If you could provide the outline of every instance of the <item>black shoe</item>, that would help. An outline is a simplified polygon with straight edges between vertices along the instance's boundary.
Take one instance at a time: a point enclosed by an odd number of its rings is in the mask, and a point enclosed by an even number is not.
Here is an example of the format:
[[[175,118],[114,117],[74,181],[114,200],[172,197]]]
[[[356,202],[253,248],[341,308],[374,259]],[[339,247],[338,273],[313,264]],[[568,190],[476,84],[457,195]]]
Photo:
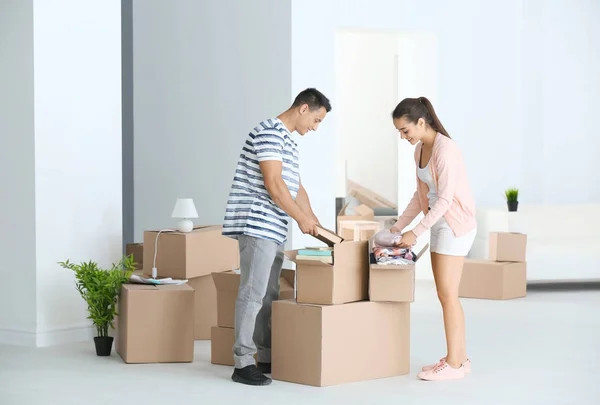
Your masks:
[[[264,363],[258,362],[257,365],[258,370],[264,374],[271,374],[271,363]]]
[[[255,365],[250,365],[240,369],[235,368],[232,376],[232,380],[236,382],[248,385],[261,386],[267,385],[271,384],[272,380],[259,371]]]

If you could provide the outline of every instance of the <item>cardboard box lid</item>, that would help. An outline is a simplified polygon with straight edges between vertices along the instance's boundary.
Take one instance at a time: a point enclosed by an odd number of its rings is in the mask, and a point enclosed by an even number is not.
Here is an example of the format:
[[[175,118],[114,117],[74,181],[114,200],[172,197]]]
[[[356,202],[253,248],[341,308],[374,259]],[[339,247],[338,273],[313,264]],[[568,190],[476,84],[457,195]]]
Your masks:
[[[222,227],[221,225],[198,225],[193,227],[192,231],[188,232],[181,232],[177,230],[173,229],[164,230],[164,229],[161,230],[159,229],[145,231],[147,232],[156,233],[161,232],[161,234],[182,235],[184,236],[188,235],[201,234],[218,231],[220,232]]]
[[[361,203],[369,205],[372,208],[388,208],[397,209],[397,205],[393,202],[388,200],[382,196],[369,189],[351,180],[347,179],[347,191],[348,195],[355,197]]]
[[[387,269],[391,270],[398,269],[403,269],[412,268],[413,264],[399,265],[380,265],[375,263],[370,265],[371,268],[382,269]],[[420,259],[429,247],[429,243],[427,243],[419,252],[415,260],[415,264]]]

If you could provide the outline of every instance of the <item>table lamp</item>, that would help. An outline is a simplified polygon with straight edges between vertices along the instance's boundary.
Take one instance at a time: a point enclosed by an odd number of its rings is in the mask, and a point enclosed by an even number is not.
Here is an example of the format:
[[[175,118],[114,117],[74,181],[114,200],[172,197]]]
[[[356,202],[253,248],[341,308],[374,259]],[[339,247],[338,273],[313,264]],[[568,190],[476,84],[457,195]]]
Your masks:
[[[176,203],[172,213],[172,218],[176,218],[180,219],[177,227],[178,231],[183,232],[191,232],[193,228],[193,221],[189,218],[198,218],[198,214],[196,208],[194,204],[193,199],[189,198],[179,198]]]

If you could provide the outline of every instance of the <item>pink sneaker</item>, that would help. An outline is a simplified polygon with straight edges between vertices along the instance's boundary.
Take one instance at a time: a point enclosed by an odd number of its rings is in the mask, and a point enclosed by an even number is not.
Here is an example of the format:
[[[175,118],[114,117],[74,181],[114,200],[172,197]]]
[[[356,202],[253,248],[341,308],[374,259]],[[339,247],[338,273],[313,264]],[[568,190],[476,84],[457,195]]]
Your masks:
[[[441,363],[445,363],[446,357],[442,357],[439,362],[435,364],[427,365],[422,367],[422,371],[427,371],[431,370]],[[462,365],[464,369],[465,374],[467,374],[471,372],[471,362],[469,358],[467,358],[467,359]]]
[[[461,367],[456,369],[451,367],[445,361],[437,364],[433,369],[426,371],[422,371],[418,373],[418,378],[429,381],[446,380],[451,380],[464,378],[465,375],[464,366],[461,365]]]

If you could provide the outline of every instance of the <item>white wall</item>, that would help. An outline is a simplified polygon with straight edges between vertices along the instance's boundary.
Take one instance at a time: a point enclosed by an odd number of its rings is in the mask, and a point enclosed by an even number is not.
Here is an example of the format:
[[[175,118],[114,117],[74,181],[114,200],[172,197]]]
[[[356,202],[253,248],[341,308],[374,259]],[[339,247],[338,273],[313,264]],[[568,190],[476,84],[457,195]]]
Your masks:
[[[291,91],[291,62],[290,1],[275,0],[211,2],[192,0],[178,1],[176,8],[169,2],[154,0],[138,0],[133,2],[134,69],[135,222],[135,239],[141,241],[145,229],[174,226],[175,222],[170,217],[176,197],[193,197],[200,215],[196,223],[222,223],[228,194],[241,148],[247,133],[261,120],[277,115],[289,107],[293,98]]]
[[[34,179],[35,173],[34,152],[33,67],[33,1],[15,0],[6,0],[0,6],[0,70],[0,144],[0,188],[2,192],[0,215],[0,255],[2,262],[0,269],[0,279],[6,281],[0,296],[0,342],[16,342],[24,339],[35,343],[36,321],[35,197]]]
[[[335,33],[335,100],[333,100],[337,119],[334,129],[336,165],[336,173],[335,184],[337,197],[346,197],[346,178],[351,180],[381,195],[391,201],[396,202],[398,197],[397,180],[398,167],[397,140],[396,130],[390,124],[390,117],[393,107],[397,102],[397,80],[396,59],[398,37],[392,33],[346,30],[340,30]]]
[[[121,5],[119,0],[90,3],[74,0],[34,1],[35,113],[35,175],[36,205],[38,345],[52,344],[65,338],[82,338],[88,335],[87,307],[75,289],[73,273],[58,266],[56,262],[68,258],[72,261],[94,260],[104,267],[119,260],[122,251],[121,126]]]
[[[121,131],[121,40],[120,1],[113,0],[90,4],[74,0],[14,1],[0,10],[0,51],[3,62],[0,68],[3,92],[0,98],[0,110],[9,114],[0,121],[3,145],[0,149],[3,175],[1,186],[4,191],[2,226],[5,231],[0,242],[3,258],[2,277],[7,283],[0,299],[5,309],[0,316],[0,342],[42,346],[91,338],[93,332],[87,319],[87,306],[75,288],[73,272],[60,267],[56,262],[68,259],[75,262],[94,260],[104,267],[119,260],[122,250]]]
[[[600,138],[591,132],[595,127],[592,113],[600,108],[598,87],[600,79],[594,72],[599,70],[600,52],[594,41],[598,36],[597,20],[600,6],[593,2],[519,0],[482,2],[474,0],[447,2],[440,0],[417,2],[390,0],[374,0],[363,2],[297,0],[292,2],[292,28],[293,92],[309,85],[318,87],[331,97],[334,109],[316,136],[306,140],[303,154],[302,177],[314,203],[316,212],[324,224],[334,227],[334,165],[330,158],[335,151],[334,126],[339,125],[336,114],[334,41],[336,29],[342,28],[388,30],[402,34],[430,30],[437,38],[437,112],[444,125],[463,150],[476,201],[479,206],[504,205],[503,190],[513,184],[522,188],[521,202],[600,202],[599,161]],[[293,240],[296,247],[307,244],[310,240],[295,227]],[[573,174],[575,163],[590,180]],[[319,165],[305,164],[319,160]]]

